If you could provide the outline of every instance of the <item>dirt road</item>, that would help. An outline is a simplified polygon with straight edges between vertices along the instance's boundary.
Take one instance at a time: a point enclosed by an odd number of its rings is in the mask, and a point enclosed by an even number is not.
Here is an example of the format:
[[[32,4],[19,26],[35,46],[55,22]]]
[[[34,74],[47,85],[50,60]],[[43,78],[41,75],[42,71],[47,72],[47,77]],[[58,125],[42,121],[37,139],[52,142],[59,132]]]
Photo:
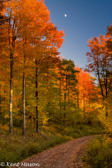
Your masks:
[[[20,167],[24,167],[27,168],[31,167],[36,168],[80,168],[80,166],[79,162],[81,154],[85,146],[90,140],[96,137],[96,136],[92,135],[94,136],[89,136],[73,140],[72,140],[61,145],[55,147],[51,149],[45,151],[28,159],[27,159],[22,163]]]

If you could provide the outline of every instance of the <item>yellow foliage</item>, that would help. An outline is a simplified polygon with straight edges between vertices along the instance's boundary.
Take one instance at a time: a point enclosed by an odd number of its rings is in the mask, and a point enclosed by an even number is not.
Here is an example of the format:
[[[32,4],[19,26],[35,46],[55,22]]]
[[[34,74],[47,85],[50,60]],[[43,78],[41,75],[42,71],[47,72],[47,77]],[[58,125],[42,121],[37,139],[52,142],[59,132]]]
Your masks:
[[[10,130],[8,129],[10,128],[6,125],[4,125],[0,124],[0,128],[6,131]]]

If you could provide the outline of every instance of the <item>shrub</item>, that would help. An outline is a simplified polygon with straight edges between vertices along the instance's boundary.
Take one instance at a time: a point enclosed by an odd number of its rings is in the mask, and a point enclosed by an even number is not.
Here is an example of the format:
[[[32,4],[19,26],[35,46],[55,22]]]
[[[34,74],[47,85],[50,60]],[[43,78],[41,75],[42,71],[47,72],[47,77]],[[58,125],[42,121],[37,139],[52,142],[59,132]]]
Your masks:
[[[98,137],[98,138],[94,140],[89,144],[88,149],[85,156],[84,155],[83,161],[84,159],[87,163],[89,165],[93,168],[111,168],[112,166],[112,139],[108,137],[109,138],[102,137]]]

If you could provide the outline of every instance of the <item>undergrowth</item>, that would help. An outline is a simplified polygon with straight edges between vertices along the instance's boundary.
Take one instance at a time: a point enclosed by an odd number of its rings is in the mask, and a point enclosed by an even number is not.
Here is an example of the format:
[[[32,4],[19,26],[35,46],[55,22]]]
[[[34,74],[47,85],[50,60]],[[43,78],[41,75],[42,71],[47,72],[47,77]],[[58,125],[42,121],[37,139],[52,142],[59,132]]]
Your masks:
[[[95,128],[95,127],[87,125],[78,126],[78,125],[74,127],[67,127],[61,126],[49,127],[41,128],[40,133],[38,134],[31,130],[28,130],[25,137],[21,135],[21,130],[17,129],[14,132],[14,136],[11,136],[9,135],[7,130],[0,130],[0,163],[3,162],[5,162],[16,163],[21,161],[28,157],[33,156],[31,155],[37,154],[45,150],[53,147],[57,145],[73,139],[93,134],[98,134],[102,132],[102,128],[100,127]]]
[[[108,136],[104,135],[105,136],[101,136],[95,139],[89,143],[88,148],[88,149],[85,156],[84,155],[83,161],[87,163],[87,165],[91,166],[91,168],[112,168],[112,138]]]

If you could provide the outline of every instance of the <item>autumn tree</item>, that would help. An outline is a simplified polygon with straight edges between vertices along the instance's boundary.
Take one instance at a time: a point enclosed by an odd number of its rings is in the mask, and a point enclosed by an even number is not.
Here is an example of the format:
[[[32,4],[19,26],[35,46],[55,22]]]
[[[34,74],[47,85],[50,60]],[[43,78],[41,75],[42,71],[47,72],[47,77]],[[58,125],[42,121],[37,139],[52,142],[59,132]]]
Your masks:
[[[9,35],[10,57],[10,94],[11,92],[10,101],[10,127],[12,131],[12,109],[13,89],[13,67],[14,59],[15,45],[16,45],[18,46],[23,57],[22,59],[23,61],[23,92],[22,90],[23,98],[23,134],[24,136],[26,127],[25,116],[25,77],[26,61],[31,59],[29,58],[31,57],[36,60],[35,61],[35,69],[36,67],[35,76],[35,81],[36,79],[35,86],[36,90],[35,91],[35,96],[38,104],[38,66],[40,59],[49,54],[51,56],[55,55],[56,57],[57,49],[61,47],[63,40],[62,36],[65,34],[61,31],[58,31],[54,24],[51,23],[50,18],[50,14],[47,8],[44,3],[44,1],[26,0],[28,1],[24,0],[18,1],[12,0],[6,3],[7,8],[6,10],[9,20],[9,27],[8,31]],[[36,107],[36,129],[37,133],[39,131],[38,120],[38,106],[37,104]],[[30,53],[32,48],[34,54],[34,55]]]
[[[59,95],[60,105],[60,122],[62,121],[66,122],[64,121],[68,120],[68,117],[70,115],[66,113],[69,113],[70,109],[73,104],[74,96],[73,97],[74,93],[74,89],[76,85],[75,66],[72,60],[70,60],[62,59],[59,65],[59,91],[60,97]]]
[[[112,64],[111,59],[111,53],[108,48],[107,45],[107,43],[109,39],[109,37],[101,35],[99,36],[101,37],[95,37],[89,40],[88,41],[88,46],[89,46],[91,51],[87,53],[89,65],[88,64],[88,69],[92,72],[94,72],[98,80],[101,91],[101,94],[103,98],[103,102],[106,99],[110,90],[111,82],[110,78],[111,74],[110,72]],[[107,116],[108,116],[107,112],[106,115]]]
[[[12,9],[10,7],[9,3],[6,1],[4,1],[3,5],[4,9],[3,11],[1,28],[3,29],[2,35],[4,35],[1,37],[5,38],[3,37],[7,38],[5,40],[5,44],[4,42],[4,38],[2,41],[2,49],[4,49],[4,46],[7,53],[8,55],[9,53],[10,63],[10,110],[9,114],[10,122],[9,121],[10,125],[10,134],[13,135],[13,117],[12,113],[13,103],[13,66],[14,58],[15,42],[16,38],[15,31],[15,24],[14,17],[12,17]]]
[[[82,112],[83,110],[84,118],[87,119],[88,119],[87,116],[88,118],[91,112],[93,107],[92,106],[97,98],[96,93],[97,95],[96,89],[93,78],[90,74],[90,73],[87,72],[82,70],[81,68],[77,67],[76,66],[77,74],[76,72],[76,77],[77,81],[78,81],[76,86],[77,90],[77,106]]]

